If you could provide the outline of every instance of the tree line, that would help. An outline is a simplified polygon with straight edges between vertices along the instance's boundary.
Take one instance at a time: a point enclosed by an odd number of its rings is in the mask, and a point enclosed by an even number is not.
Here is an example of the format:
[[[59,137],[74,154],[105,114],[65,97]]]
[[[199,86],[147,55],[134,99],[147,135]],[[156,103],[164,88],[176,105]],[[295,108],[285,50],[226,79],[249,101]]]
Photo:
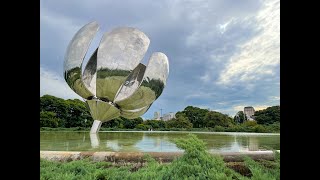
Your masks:
[[[258,111],[255,112],[254,116],[255,120],[257,123],[258,124],[270,125],[274,123],[280,123],[280,106],[273,106],[262,110]],[[243,123],[248,120],[248,116],[247,118],[243,111],[238,111],[234,117],[234,121],[238,123]]]
[[[150,129],[157,130],[196,130],[219,131],[235,131],[239,132],[243,131],[250,132],[278,132],[280,129],[280,106],[273,106],[260,111],[256,111],[255,116],[256,121],[246,121],[246,119],[238,120],[240,119],[235,117],[241,117],[241,112],[238,112],[236,116],[233,118],[225,114],[218,112],[191,106],[187,106],[184,110],[176,113],[176,117],[168,121],[156,120],[147,120],[143,121],[141,117],[133,119],[128,119],[121,117],[116,118],[102,124],[101,128],[146,130]],[[61,128],[70,128],[75,127],[90,128],[93,122],[93,120],[87,107],[86,108],[86,103],[78,99],[70,99],[66,100],[50,95],[45,95],[40,98],[40,127]]]

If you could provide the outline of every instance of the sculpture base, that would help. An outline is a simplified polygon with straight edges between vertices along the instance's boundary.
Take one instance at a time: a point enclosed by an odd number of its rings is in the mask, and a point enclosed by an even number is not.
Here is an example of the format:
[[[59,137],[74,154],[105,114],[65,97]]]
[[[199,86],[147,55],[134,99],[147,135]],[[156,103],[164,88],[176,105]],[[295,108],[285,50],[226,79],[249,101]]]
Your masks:
[[[98,120],[94,120],[94,121],[91,128],[90,133],[93,134],[98,133],[100,129],[102,122]]]

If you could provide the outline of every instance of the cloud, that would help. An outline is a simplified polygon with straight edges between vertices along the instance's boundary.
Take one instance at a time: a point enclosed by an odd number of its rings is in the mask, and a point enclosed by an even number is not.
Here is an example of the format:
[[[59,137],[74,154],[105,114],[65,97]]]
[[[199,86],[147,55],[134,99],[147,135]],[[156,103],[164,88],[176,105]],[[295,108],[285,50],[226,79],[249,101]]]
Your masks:
[[[268,107],[270,107],[270,105],[253,105],[255,106],[249,105],[252,106],[255,110],[256,111],[266,109]],[[233,106],[233,109],[235,112],[242,111],[245,109],[243,108],[247,106],[243,105],[236,105],[238,106]]]
[[[233,109],[235,111],[243,111],[245,106],[241,105],[236,105],[238,106],[234,106]]]
[[[42,32],[40,34],[40,42],[41,48],[62,48],[60,49],[64,48],[60,46],[57,47],[55,43],[48,43],[47,38],[54,37],[60,39],[52,39],[50,40],[55,41],[59,40],[65,44],[69,41],[70,41],[75,32],[77,32],[81,26],[77,20],[73,18],[71,18],[62,14],[59,14],[53,11],[52,11],[42,4],[44,3],[42,1],[40,4],[40,28]],[[51,36],[49,36],[49,35],[51,31]]]
[[[272,101],[279,101],[280,100],[280,96],[271,96],[268,98]]]
[[[219,76],[218,84],[226,85],[231,84],[235,82],[246,82],[255,81],[260,79],[264,76],[272,76],[276,74],[275,67],[279,65],[280,61],[280,5],[279,1],[265,1],[263,9],[259,12],[255,18],[258,24],[258,29],[260,29],[260,33],[252,38],[248,41],[240,46],[240,52],[236,54],[231,57],[229,62]]]
[[[218,24],[218,28],[220,29],[220,33],[222,34],[226,31],[229,24],[232,23],[233,20],[235,20],[235,18],[231,18],[231,19],[226,22],[225,22],[222,24]]]
[[[265,109],[271,106],[265,105],[259,105],[254,107],[255,111],[257,111]]]
[[[210,80],[210,75],[206,73],[205,75],[204,73],[204,75],[200,77],[200,81],[201,80],[205,82],[209,82]]]
[[[42,67],[40,67],[40,96],[48,94],[51,95],[66,99],[82,99],[80,96],[73,92],[62,77],[56,74],[56,73]]]

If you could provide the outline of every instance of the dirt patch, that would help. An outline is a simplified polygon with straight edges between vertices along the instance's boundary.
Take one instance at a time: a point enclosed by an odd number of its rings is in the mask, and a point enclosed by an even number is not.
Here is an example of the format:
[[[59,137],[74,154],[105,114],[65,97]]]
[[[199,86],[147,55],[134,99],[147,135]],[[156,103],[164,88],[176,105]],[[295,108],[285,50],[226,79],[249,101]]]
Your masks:
[[[230,162],[226,163],[227,167],[232,169],[242,175],[247,177],[251,177],[252,175],[252,174],[249,168],[245,166],[244,162]]]

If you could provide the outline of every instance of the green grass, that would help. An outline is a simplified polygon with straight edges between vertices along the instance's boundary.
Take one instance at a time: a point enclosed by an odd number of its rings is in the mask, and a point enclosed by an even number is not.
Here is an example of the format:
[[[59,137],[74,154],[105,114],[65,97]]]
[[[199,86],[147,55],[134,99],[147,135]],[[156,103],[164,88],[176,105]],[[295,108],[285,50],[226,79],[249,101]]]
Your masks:
[[[161,164],[149,156],[145,156],[143,165],[138,167],[135,165],[115,165],[108,162],[94,162],[87,159],[68,162],[56,162],[40,159],[40,179],[58,179],[62,179],[66,180],[77,179],[100,180],[105,179],[117,179],[121,180],[128,179],[138,180],[161,179],[167,180],[172,179],[210,179],[223,180],[232,179],[245,180],[250,179],[259,180],[280,179],[280,155],[278,152],[276,155],[275,161],[255,161],[247,157],[240,167],[236,166],[227,165],[220,156],[214,156],[208,153],[205,147],[205,143],[197,138],[196,135],[190,134],[186,138],[175,140],[177,147],[185,150],[184,155],[167,164]]]

